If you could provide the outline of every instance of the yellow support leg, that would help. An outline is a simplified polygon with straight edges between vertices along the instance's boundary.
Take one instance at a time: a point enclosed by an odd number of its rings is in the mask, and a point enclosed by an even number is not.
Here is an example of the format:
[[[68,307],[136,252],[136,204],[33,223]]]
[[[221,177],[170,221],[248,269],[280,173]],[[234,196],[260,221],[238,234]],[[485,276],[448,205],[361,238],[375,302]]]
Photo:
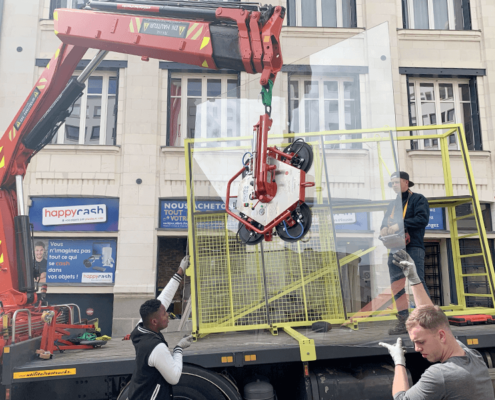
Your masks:
[[[285,332],[298,341],[300,347],[301,361],[305,362],[306,361],[313,361],[317,359],[316,354],[315,344],[313,339],[309,339],[295,330],[289,327],[283,327]]]

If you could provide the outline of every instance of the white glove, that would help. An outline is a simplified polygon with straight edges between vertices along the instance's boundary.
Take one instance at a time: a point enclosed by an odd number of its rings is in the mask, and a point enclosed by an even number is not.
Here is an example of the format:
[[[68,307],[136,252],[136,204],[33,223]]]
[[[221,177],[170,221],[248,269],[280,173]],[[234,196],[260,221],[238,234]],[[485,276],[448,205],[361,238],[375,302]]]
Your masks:
[[[416,267],[414,261],[410,256],[405,250],[400,250],[394,254],[392,263],[401,268],[404,274],[408,279],[411,285],[416,285],[422,283],[417,273]]]
[[[182,269],[182,270],[184,274],[189,265],[190,264],[189,259],[189,255],[186,255],[182,260],[180,264],[179,268]]]
[[[402,340],[399,336],[395,345],[388,344],[382,342],[378,343],[379,345],[387,348],[394,362],[395,366],[400,365],[404,366],[404,368],[406,364],[405,361],[405,355],[406,351],[402,346]]]
[[[190,346],[193,341],[193,336],[191,335],[187,336],[186,336],[183,338],[178,342],[177,346],[182,348],[183,349],[190,347]]]

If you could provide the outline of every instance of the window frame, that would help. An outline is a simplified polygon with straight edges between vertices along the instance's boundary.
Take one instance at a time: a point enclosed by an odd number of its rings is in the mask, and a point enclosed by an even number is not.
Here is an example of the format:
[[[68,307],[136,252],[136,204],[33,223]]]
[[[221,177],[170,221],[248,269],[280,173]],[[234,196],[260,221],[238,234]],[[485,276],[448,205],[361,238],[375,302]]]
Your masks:
[[[422,116],[421,107],[420,89],[419,88],[421,83],[434,83],[435,100],[434,100],[437,125],[443,125],[437,121],[441,121],[441,103],[439,89],[440,84],[449,84],[450,82],[453,86],[455,124],[459,123],[466,124],[462,120],[462,110],[461,105],[468,102],[459,99],[459,84],[465,84],[471,86],[469,78],[434,78],[408,77],[406,90],[408,101],[408,113],[411,126],[423,126],[422,121],[418,124]],[[439,144],[425,148],[424,140],[414,137],[431,134],[432,131],[420,131],[419,135],[410,135],[415,138],[411,140],[418,143],[411,147],[416,150],[439,150]],[[416,117],[416,125],[413,124],[411,112],[411,103],[409,92],[409,85],[414,83],[414,98]],[[449,150],[459,150],[459,141],[456,137],[455,145],[449,142]],[[470,99],[469,103],[473,108],[473,94],[470,90]],[[474,118],[473,109],[471,113],[471,118]],[[472,133],[476,136],[475,132]]]
[[[231,73],[204,73],[189,72],[177,70],[168,70],[168,76],[167,99],[167,134],[166,139],[167,147],[184,147],[184,140],[188,138],[187,113],[187,98],[199,98],[196,96],[187,96],[187,79],[202,79],[201,103],[206,102],[208,98],[207,89],[207,79],[221,79],[221,87],[226,89],[221,91],[221,99],[235,98],[227,96],[227,80],[235,80],[239,89],[240,85],[240,74],[235,72]],[[171,144],[170,139],[170,107],[172,99],[177,97],[171,95],[171,86],[172,80],[181,78],[181,98],[180,125],[185,127],[185,135],[181,136],[180,144],[176,145]],[[207,120],[202,117],[201,126],[201,132],[206,135],[207,131]],[[227,101],[222,102],[221,115],[227,116]],[[222,131],[226,128],[227,118],[220,118]],[[227,146],[229,142],[221,142],[221,146]],[[239,123],[239,136],[241,136],[240,125]],[[200,138],[207,138],[205,135]],[[236,99],[240,99],[240,95]]]
[[[359,75],[334,75],[330,74],[314,75],[308,75],[297,73],[288,73],[288,113],[289,117],[288,126],[288,131],[303,136],[305,132],[300,129],[305,126],[304,89],[304,81],[310,80],[318,82],[319,88],[319,95],[318,99],[308,97],[307,101],[311,101],[318,100],[319,112],[319,122],[320,130],[324,130],[325,116],[324,108],[325,100],[332,100],[324,98],[324,81],[338,81],[338,90],[339,130],[346,130],[345,123],[345,104],[347,99],[345,99],[344,82],[350,82],[357,86],[356,90],[357,96],[352,100],[358,104],[357,126],[353,129],[360,129],[361,125],[360,81]],[[291,125],[293,118],[293,111],[290,104],[295,100],[299,101],[298,113],[299,127],[299,132],[293,132]],[[291,82],[298,81],[299,98],[294,98],[291,95]],[[339,144],[339,147],[331,147],[337,150],[342,149],[358,148],[352,144]],[[341,135],[354,138],[355,135]]]
[[[287,21],[288,26],[305,27],[323,27],[322,0],[316,0],[316,19],[317,21],[316,26],[308,26],[302,24],[302,4],[303,0],[291,0],[295,5],[295,10],[292,10],[291,4],[288,0],[287,3],[289,13],[289,17]],[[357,27],[357,9],[356,0],[350,0],[351,12],[351,27],[344,27],[343,24],[344,21],[343,10],[344,9],[343,2],[348,0],[336,0],[336,5],[337,27],[325,27],[328,28],[353,28]],[[295,14],[295,25],[291,25],[291,15],[293,11]]]
[[[435,0],[427,0],[428,4],[428,26],[427,30],[456,30],[455,25],[454,0],[447,0],[447,11],[449,27],[448,29],[443,29],[435,28],[434,13],[434,9],[433,4]],[[407,27],[404,29],[426,29],[424,28],[415,28],[414,13],[414,0],[405,0],[407,9],[403,11],[404,13],[403,18],[406,23],[407,21]],[[469,8],[471,4],[467,3],[467,5],[462,4],[463,12],[462,22],[463,26],[461,30],[471,30],[470,17],[470,12],[468,16],[463,15],[466,11],[465,8]],[[466,0],[462,0],[463,2]]]
[[[80,99],[81,100],[79,120],[79,138],[78,143],[65,143],[65,122],[60,126],[52,144],[60,145],[87,145],[91,146],[112,145],[116,145],[116,136],[113,144],[107,144],[106,141],[107,137],[108,107],[108,100],[110,96],[114,96],[116,106],[118,103],[118,93],[119,73],[112,71],[101,71],[95,70],[90,77],[102,77],[102,87],[101,100],[100,119],[99,142],[98,144],[85,144],[87,112],[88,90],[88,86],[87,84]],[[115,94],[109,95],[108,92],[110,78],[115,78],[117,87]],[[117,116],[115,116],[115,133],[117,128]],[[77,78],[78,74],[72,77]]]

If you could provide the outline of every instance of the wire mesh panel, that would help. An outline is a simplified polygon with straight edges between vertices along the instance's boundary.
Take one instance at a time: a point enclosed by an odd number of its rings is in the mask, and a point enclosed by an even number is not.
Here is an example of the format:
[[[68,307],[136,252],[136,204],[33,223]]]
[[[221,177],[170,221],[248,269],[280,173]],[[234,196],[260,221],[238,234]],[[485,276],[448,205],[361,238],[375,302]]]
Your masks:
[[[251,329],[262,326],[267,327],[271,325],[306,325],[318,320],[328,320],[334,322],[341,322],[345,320],[338,266],[333,237],[329,207],[314,207],[313,212],[318,220],[318,233],[305,243],[298,242],[288,243],[276,238],[271,242],[250,246],[244,244],[237,238],[236,231],[228,228],[234,221],[224,213],[194,214],[194,258],[197,281],[197,309],[199,333],[209,333],[217,331]]]

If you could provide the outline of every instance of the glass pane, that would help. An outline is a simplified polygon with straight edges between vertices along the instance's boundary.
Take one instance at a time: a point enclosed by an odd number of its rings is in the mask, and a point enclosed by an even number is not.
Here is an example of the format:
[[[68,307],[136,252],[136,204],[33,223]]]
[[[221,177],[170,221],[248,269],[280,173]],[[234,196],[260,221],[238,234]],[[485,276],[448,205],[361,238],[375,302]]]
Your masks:
[[[90,141],[98,141],[99,143],[100,133],[100,126],[93,126],[91,132]]]
[[[302,6],[302,26],[309,27],[313,27],[317,26],[316,5],[316,0],[301,0]]]
[[[436,116],[435,103],[432,103],[428,102],[426,103],[421,103],[422,119],[422,125],[426,126],[427,125],[434,125],[437,123]]]
[[[239,98],[240,93],[239,92],[239,87],[237,83],[237,80],[233,79],[231,80],[227,80],[227,97],[232,98]]]
[[[117,78],[115,77],[110,77],[109,80],[108,94],[111,95],[115,95],[117,92]]]
[[[453,85],[451,84],[439,84],[439,94],[440,100],[448,100],[453,101]]]
[[[324,83],[323,81],[324,89],[324,98],[327,99],[338,99],[338,82],[334,81],[325,81]]]
[[[339,106],[338,101],[324,101],[325,119],[325,129],[330,130],[339,130]]]
[[[296,26],[296,1],[294,0],[288,0],[288,6],[287,4],[288,10],[288,25],[291,26]]]
[[[101,110],[101,96],[88,96],[87,101],[86,129],[86,135],[84,144],[88,144],[95,145],[99,144],[99,140],[100,116],[98,115]],[[96,139],[93,135],[93,131],[95,127],[98,127],[98,136]]]
[[[221,80],[219,79],[207,79],[207,96],[210,97],[219,97],[221,94]]]
[[[466,142],[469,150],[475,150],[474,132],[472,119],[471,104],[469,103],[461,103],[462,111],[461,113],[462,117],[462,122],[464,125],[465,134],[466,138]]]
[[[350,99],[354,100],[355,96],[354,89],[354,82],[344,82],[344,99],[346,100],[350,100]]]
[[[201,137],[201,126],[196,127],[196,121],[197,105],[201,104],[201,99],[194,99],[188,98],[187,101],[187,138]],[[198,132],[195,130],[198,129]]]
[[[188,79],[187,96],[201,96],[202,92],[202,80],[200,79]]]
[[[289,95],[291,99],[298,99],[299,97],[299,82],[297,81],[291,81],[289,84]]]
[[[103,77],[90,77],[88,81],[87,88],[88,86],[88,94],[102,94]]]
[[[170,96],[181,96],[181,79],[171,79]]]
[[[414,8],[414,23],[415,29],[429,29],[428,0],[414,0],[413,6]]]
[[[441,122],[443,124],[451,124],[455,123],[455,116],[454,103],[452,103],[442,102],[441,104],[440,102]]]
[[[435,29],[449,29],[448,15],[447,0],[433,0],[433,10]]]
[[[464,17],[462,7],[462,1],[464,0],[453,0],[454,11],[455,21],[455,29],[458,30],[464,30]]]
[[[231,137],[236,136],[240,136],[240,123],[239,102],[236,100],[228,100],[227,107],[227,136]]]
[[[73,125],[69,125],[66,121],[65,126],[65,132],[64,143],[68,144],[72,143],[77,144],[79,141],[79,125],[75,126]]]
[[[65,124],[64,143],[78,143],[79,139],[80,112],[81,106],[81,98],[79,98],[73,106],[72,111],[70,115],[66,120]]]
[[[217,138],[221,136],[221,108],[220,106],[221,102],[215,102],[214,99],[208,99],[207,104],[207,138]]]
[[[319,125],[319,101],[312,100],[304,102],[305,110],[305,132],[316,132],[320,130]]]
[[[434,84],[432,83],[421,83],[420,86],[420,99],[423,101],[431,101],[435,100],[434,89]]]
[[[417,126],[416,108],[416,104],[415,102],[411,102],[410,105],[410,121],[412,122],[410,122],[412,126]]]
[[[415,101],[415,87],[414,83],[409,83],[408,87],[409,101],[411,102]]]
[[[345,101],[345,129],[356,129],[357,127],[356,120],[357,122],[357,114],[355,110],[355,102],[353,101]]]
[[[470,94],[469,85],[467,84],[459,84],[459,97],[461,101],[470,101]]]
[[[342,4],[343,22],[343,27],[352,27],[352,19],[351,0],[342,0]]]
[[[169,139],[169,146],[181,146],[181,97],[177,98],[170,98],[169,117],[169,127],[168,131]],[[172,84],[172,89],[177,87]],[[180,85],[178,89],[180,92]]]
[[[336,4],[336,0],[321,0],[322,10],[322,26],[325,27],[337,27],[337,17]]]
[[[291,118],[290,125],[289,129],[290,133],[296,133],[300,132],[299,123],[299,100],[292,100],[290,103],[290,110]]]
[[[106,132],[106,138],[105,145],[116,145],[116,129],[115,129],[117,109],[116,104],[116,96],[109,96],[108,101],[107,111]]]
[[[318,82],[316,81],[305,81],[304,84],[304,97],[307,98],[319,98],[319,89]]]

